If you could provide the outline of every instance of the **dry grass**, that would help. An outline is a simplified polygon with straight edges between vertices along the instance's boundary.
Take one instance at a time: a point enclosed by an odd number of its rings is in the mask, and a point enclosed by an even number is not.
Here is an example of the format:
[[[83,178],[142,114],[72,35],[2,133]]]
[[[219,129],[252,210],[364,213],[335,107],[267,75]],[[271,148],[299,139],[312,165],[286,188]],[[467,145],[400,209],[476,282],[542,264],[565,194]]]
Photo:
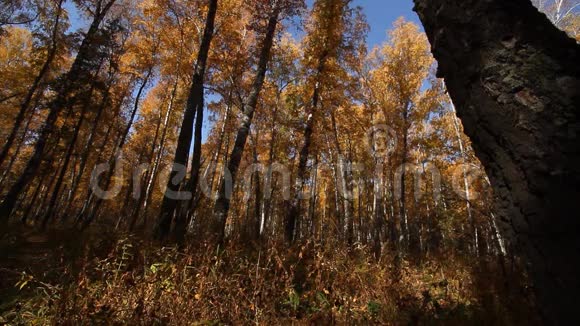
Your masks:
[[[131,237],[126,237],[111,244],[103,242],[98,248],[85,246],[77,257],[62,259],[65,264],[60,264],[57,257],[51,273],[47,268],[37,276],[30,272],[22,274],[18,283],[19,295],[4,312],[0,323],[45,325],[50,324],[76,325],[89,324],[197,325],[246,324],[268,325],[283,324],[379,324],[390,325],[413,324],[506,324],[535,323],[527,303],[519,303],[516,307],[505,305],[519,295],[520,286],[502,287],[506,279],[498,276],[495,264],[479,264],[478,271],[467,266],[475,266],[461,257],[424,258],[421,262],[404,260],[396,266],[390,254],[377,263],[363,246],[350,251],[334,243],[325,245],[306,243],[289,250],[281,246],[272,246],[268,249],[250,248],[233,244],[221,251],[202,246],[198,249],[158,248]],[[54,258],[64,253],[55,251]]]

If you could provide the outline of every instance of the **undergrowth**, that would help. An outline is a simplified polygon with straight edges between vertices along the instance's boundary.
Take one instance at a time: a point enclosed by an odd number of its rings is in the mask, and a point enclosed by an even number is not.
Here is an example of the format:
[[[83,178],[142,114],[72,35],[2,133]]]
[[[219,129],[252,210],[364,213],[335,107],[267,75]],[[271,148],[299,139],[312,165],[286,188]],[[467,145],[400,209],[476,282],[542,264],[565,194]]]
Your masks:
[[[99,249],[86,248],[75,258],[67,262],[55,262],[56,273],[22,273],[14,286],[19,293],[17,299],[1,313],[0,324],[25,325],[63,324],[68,325],[114,325],[129,324],[158,325],[327,324],[373,324],[396,325],[421,324],[535,324],[521,283],[516,285],[492,262],[477,263],[453,256],[395,260],[392,255],[385,254],[380,261],[375,260],[363,245],[349,251],[334,243],[325,244],[305,243],[288,249],[283,246],[272,246],[266,249],[231,244],[223,250],[204,247],[181,249],[170,247],[159,248],[132,237],[123,237]],[[478,265],[477,271],[469,266]]]

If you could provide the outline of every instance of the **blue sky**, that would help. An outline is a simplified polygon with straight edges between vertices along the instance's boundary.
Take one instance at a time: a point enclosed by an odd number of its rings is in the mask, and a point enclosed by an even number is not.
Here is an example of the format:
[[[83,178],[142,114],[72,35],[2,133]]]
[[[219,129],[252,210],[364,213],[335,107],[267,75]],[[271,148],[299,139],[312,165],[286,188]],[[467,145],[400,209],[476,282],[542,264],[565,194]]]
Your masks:
[[[413,4],[413,0],[353,0],[353,6],[361,6],[369,24],[370,28],[367,38],[369,50],[385,41],[386,37],[386,31],[390,29],[394,21],[398,18],[402,16],[407,20],[415,22],[421,27],[418,17],[412,10]],[[67,2],[65,7],[69,13],[70,23],[71,23],[70,30],[73,31],[86,28],[87,23],[78,13],[74,6],[71,2]],[[211,124],[209,120],[205,119],[204,124],[204,142],[211,129]],[[307,4],[311,7],[313,0],[307,0]],[[207,100],[211,101],[211,97]]]
[[[383,43],[386,39],[387,31],[392,28],[393,23],[400,17],[404,17],[406,20],[414,22],[421,26],[418,16],[412,11],[413,5],[413,0],[354,0],[352,6],[361,6],[366,17],[370,28],[367,39],[369,50],[375,46]],[[204,121],[203,140],[205,142],[213,125],[208,119],[208,115],[206,112]],[[313,0],[306,0],[308,7],[312,6]],[[212,99],[211,94],[208,99],[209,103]]]
[[[413,0],[354,0],[353,6],[361,6],[365,15],[370,28],[367,39],[369,50],[375,46],[383,43],[386,39],[387,31],[392,28],[393,23],[400,17],[404,17],[406,20],[414,22],[421,26],[418,16],[412,11],[413,5]],[[204,121],[203,141],[205,141],[212,127],[210,121]],[[308,7],[312,6],[313,0],[307,0]]]
[[[391,28],[393,23],[397,18],[402,16],[406,19],[414,22],[421,26],[416,13],[412,11],[413,4],[413,0],[354,0],[353,6],[361,6],[370,26],[370,30],[367,39],[370,49],[376,45],[380,45],[386,38],[386,31]],[[66,2],[65,7],[69,13],[71,26],[69,30],[74,31],[80,28],[85,30],[87,23],[83,18],[79,16],[78,12],[72,2]],[[311,7],[313,0],[307,0],[307,4]]]
[[[380,44],[386,40],[386,31],[391,28],[394,21],[399,17],[403,16],[407,20],[414,22],[421,26],[418,18],[415,12],[412,11],[413,4],[413,0],[354,0],[353,4],[362,7],[370,26],[370,30],[367,40],[369,45],[369,49],[376,45]]]
[[[394,22],[400,17],[404,17],[406,20],[414,22],[421,26],[419,19],[415,12],[412,11],[413,5],[413,0],[353,0],[351,6],[360,6],[363,10],[370,28],[367,39],[369,48],[370,51],[375,45],[381,45],[386,39],[386,34],[387,30],[391,29]],[[311,9],[314,0],[306,0],[307,6]],[[291,28],[291,32],[294,33],[293,28]]]

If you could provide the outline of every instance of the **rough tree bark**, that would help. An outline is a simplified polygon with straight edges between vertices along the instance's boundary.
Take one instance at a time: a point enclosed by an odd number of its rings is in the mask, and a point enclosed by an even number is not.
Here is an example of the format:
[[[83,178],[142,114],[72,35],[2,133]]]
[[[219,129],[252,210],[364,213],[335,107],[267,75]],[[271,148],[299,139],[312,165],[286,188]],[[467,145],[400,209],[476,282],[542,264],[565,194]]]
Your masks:
[[[580,322],[577,305],[580,292],[580,262],[577,257],[580,250],[580,220],[576,214],[580,191],[580,147],[577,143],[580,132],[579,110],[580,96],[580,46],[556,27],[527,0],[415,0],[415,9],[421,18],[439,64],[438,75],[445,78],[448,89],[477,155],[485,166],[497,198],[496,205],[504,223],[506,234],[511,234],[528,260],[541,312],[546,324],[572,324]]]

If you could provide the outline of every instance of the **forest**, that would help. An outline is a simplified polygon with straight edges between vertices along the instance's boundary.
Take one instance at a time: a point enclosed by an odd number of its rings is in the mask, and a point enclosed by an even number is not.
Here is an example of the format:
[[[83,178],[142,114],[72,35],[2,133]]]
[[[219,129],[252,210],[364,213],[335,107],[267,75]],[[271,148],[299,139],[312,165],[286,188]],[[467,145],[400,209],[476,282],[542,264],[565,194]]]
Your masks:
[[[580,222],[575,212],[580,195],[580,114],[580,0],[410,0],[421,23],[403,16],[390,23],[380,44],[368,41],[372,25],[364,11],[365,0],[0,0],[0,325],[211,325],[330,324],[429,325],[433,324],[564,325],[580,322],[576,307],[580,294]]]

